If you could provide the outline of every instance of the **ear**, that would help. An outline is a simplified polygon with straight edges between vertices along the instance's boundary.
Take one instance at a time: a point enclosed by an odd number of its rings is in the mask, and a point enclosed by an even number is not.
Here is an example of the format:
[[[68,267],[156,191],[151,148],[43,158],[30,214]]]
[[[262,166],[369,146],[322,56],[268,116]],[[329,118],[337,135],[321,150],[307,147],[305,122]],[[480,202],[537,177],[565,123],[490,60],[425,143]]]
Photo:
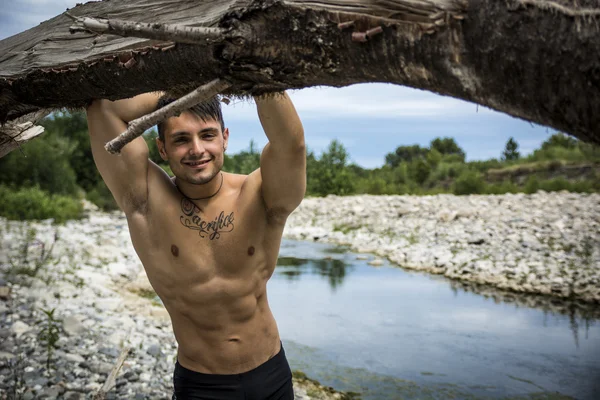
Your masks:
[[[168,161],[168,155],[167,155],[164,142],[157,137],[156,139],[156,143],[158,148],[159,153],[161,157],[164,161]]]
[[[223,143],[224,151],[228,150],[227,149],[228,145],[229,132],[228,128],[225,128],[224,132],[223,130],[224,145]]]

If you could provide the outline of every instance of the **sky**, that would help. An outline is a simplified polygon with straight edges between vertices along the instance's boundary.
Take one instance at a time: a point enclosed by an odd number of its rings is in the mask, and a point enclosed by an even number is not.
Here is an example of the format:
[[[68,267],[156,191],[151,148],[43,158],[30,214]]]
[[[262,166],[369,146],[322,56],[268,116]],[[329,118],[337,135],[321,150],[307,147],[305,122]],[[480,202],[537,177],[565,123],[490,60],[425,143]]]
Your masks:
[[[384,164],[386,154],[394,151],[397,146],[418,144],[426,147],[434,137],[452,136],[466,152],[468,160],[499,158],[507,140],[512,137],[517,141],[521,154],[526,155],[539,146],[554,130],[512,117],[475,104],[423,91],[397,85],[373,83],[355,85],[343,88],[322,87],[288,91],[302,120],[308,148],[318,155],[335,139],[339,140],[349,152],[351,161],[365,168],[376,168]],[[78,0],[0,0],[0,40],[26,30],[75,6]],[[231,133],[228,152],[232,154],[248,148],[251,138],[262,148],[267,142],[256,113],[256,107],[252,102],[235,100],[229,105],[223,105],[224,120]]]

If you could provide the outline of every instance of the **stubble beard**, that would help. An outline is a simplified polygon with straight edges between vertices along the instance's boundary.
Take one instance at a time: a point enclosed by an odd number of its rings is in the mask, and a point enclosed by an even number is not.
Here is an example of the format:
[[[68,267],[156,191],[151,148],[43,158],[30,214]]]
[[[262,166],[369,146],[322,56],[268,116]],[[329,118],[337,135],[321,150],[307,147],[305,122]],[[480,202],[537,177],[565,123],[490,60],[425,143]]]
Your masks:
[[[189,175],[185,173],[179,174],[174,173],[177,179],[186,182],[190,184],[199,185],[203,185],[208,183],[212,181],[221,171],[223,163],[218,164],[218,160],[216,158],[210,161],[214,167],[212,171],[209,176],[202,175],[198,176],[198,175],[189,174]],[[171,168],[173,172],[173,168],[171,167]]]

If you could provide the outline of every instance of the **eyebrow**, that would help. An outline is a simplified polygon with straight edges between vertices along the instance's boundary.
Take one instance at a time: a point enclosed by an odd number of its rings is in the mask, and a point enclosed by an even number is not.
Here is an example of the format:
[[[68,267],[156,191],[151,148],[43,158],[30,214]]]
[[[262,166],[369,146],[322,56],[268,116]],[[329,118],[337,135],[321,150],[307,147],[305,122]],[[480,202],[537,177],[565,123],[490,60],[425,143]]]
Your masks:
[[[170,135],[171,137],[171,139],[176,139],[180,137],[187,136],[189,135],[189,132],[185,131],[179,131]],[[198,132],[198,133],[202,134],[203,133],[218,132],[218,129],[211,127],[207,127]]]

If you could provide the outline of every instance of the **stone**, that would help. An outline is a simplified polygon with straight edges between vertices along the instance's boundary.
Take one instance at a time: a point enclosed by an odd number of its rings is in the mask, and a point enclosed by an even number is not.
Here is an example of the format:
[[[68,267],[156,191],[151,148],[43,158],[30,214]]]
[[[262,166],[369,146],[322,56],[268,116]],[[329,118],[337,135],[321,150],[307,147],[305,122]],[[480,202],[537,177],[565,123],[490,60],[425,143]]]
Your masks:
[[[80,334],[86,331],[86,329],[84,326],[76,316],[69,316],[63,319],[63,328],[66,333],[71,336],[75,336]]]
[[[84,398],[83,394],[82,394],[78,392],[70,391],[68,391],[64,394],[63,399],[66,400],[83,400]]]
[[[68,362],[79,364],[84,362],[85,360],[81,355],[77,354],[67,353],[64,357]]]
[[[115,357],[115,358],[119,356],[120,352],[117,348],[113,347],[105,347],[107,346],[100,348],[99,351],[102,355],[103,354],[107,355],[111,357]]]
[[[0,286],[0,299],[3,300],[8,300],[10,296],[11,288],[6,286]]]
[[[147,353],[154,357],[157,357],[162,353],[161,350],[160,346],[156,344],[153,344],[147,349]]]
[[[15,355],[11,353],[2,351],[0,351],[0,360],[9,360],[15,357]]]
[[[380,259],[374,259],[368,263],[368,265],[375,266],[381,266],[385,263]]]
[[[31,328],[30,326],[23,322],[19,320],[19,321],[14,322],[10,329],[14,333],[15,333],[17,338],[21,337],[24,333],[28,332]]]

